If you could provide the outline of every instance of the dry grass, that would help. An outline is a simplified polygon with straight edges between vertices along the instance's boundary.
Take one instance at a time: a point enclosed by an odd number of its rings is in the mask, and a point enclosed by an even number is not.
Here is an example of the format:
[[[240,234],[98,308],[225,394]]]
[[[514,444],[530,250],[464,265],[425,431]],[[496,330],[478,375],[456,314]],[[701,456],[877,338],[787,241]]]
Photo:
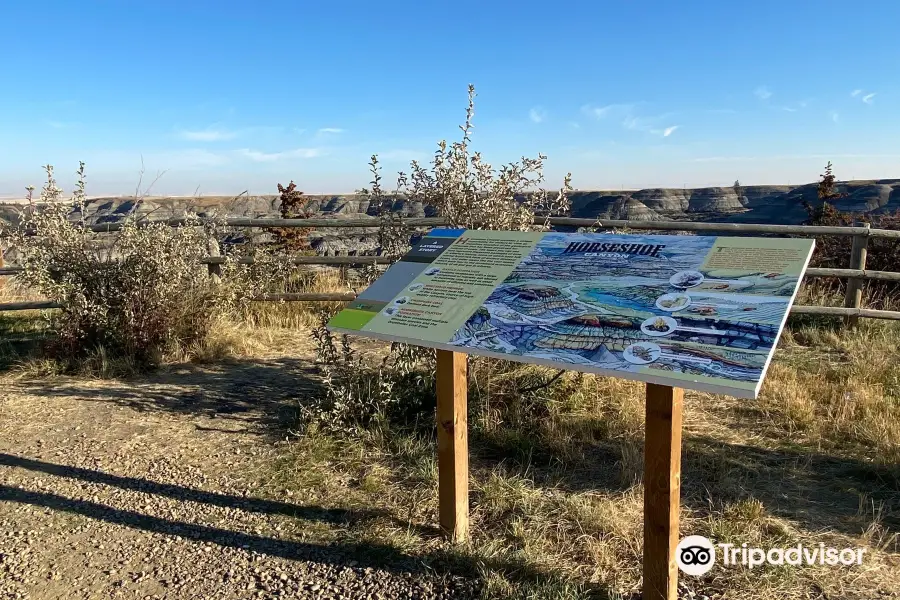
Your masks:
[[[33,289],[22,284],[16,277],[4,276],[0,276],[0,303],[6,303],[36,301],[42,301],[46,299]]]
[[[865,565],[855,568],[819,566],[746,568],[722,566],[701,579],[683,578],[695,591],[745,599],[830,597],[869,598],[900,589],[900,365],[895,357],[900,324],[863,319],[858,331],[843,330],[838,319],[791,318],[758,402],[691,392],[686,397],[683,479],[682,535],[694,534],[761,547],[804,546],[867,547]],[[472,544],[452,550],[456,561],[480,573],[487,597],[570,598],[583,597],[628,597],[640,588],[642,525],[643,386],[637,383],[568,373],[543,390],[523,395],[516,391],[554,375],[547,369],[478,359],[470,362],[471,526]],[[427,434],[396,431],[383,424],[354,438],[336,438],[312,431],[297,439],[274,472],[271,484],[287,488],[312,502],[348,507],[381,506],[400,521],[380,522],[346,532],[359,540],[388,540],[404,551],[427,557],[446,550],[439,538],[418,530],[435,522],[437,478],[434,442]],[[799,302],[809,304],[836,303],[808,288]]]
[[[308,524],[306,539],[389,542],[403,552],[443,561],[482,578],[485,597],[560,598],[627,598],[640,588],[642,521],[643,386],[637,383],[568,373],[539,391],[523,394],[517,390],[547,381],[553,372],[539,367],[472,359],[470,368],[471,544],[451,549],[430,527],[436,523],[437,473],[434,441],[429,431],[400,431],[382,423],[349,438],[310,430],[295,438],[278,462],[260,475],[266,489],[281,495],[287,489],[298,502],[330,507],[384,509],[390,517],[339,528]],[[742,599],[871,598],[900,589],[900,364],[895,358],[900,324],[863,320],[858,331],[841,330],[838,320],[791,318],[758,402],[691,392],[686,395],[681,532],[763,547],[803,545],[868,548],[862,567],[720,567],[701,579],[683,578],[695,591]],[[247,323],[218,322],[204,343],[176,359],[216,361],[228,358],[311,355],[310,329],[322,304],[263,304],[254,308]],[[348,288],[341,277],[323,274],[292,281],[289,291],[342,291]],[[805,290],[801,303],[826,303],[815,290]]]
[[[332,312],[342,307],[344,302],[260,302],[255,305],[248,316],[246,324],[254,328],[273,329],[294,328],[307,329],[318,325],[318,314],[323,311]],[[332,268],[298,273],[280,289],[272,292],[287,293],[344,293],[352,291],[351,284],[357,283],[358,277],[348,277],[347,269],[336,269]]]

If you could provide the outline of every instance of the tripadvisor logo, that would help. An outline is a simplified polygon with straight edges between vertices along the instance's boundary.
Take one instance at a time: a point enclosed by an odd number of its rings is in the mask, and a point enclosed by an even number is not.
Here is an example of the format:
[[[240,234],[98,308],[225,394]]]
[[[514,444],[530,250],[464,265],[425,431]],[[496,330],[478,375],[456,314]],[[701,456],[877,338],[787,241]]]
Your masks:
[[[725,566],[739,565],[752,569],[765,565],[789,565],[793,566],[812,565],[826,565],[830,566],[862,564],[863,556],[867,549],[862,548],[826,548],[823,542],[816,547],[806,547],[801,544],[788,548],[772,548],[768,549],[749,547],[746,543],[739,545],[727,543],[714,545],[708,538],[701,536],[689,536],[681,540],[676,549],[675,559],[679,569],[687,575],[700,576],[710,571],[717,562],[717,547],[721,552],[721,564]]]
[[[686,574],[695,576],[699,576],[708,572],[713,568],[716,559],[715,548],[710,540],[702,536],[689,536],[681,540],[676,549],[676,562],[680,570]]]

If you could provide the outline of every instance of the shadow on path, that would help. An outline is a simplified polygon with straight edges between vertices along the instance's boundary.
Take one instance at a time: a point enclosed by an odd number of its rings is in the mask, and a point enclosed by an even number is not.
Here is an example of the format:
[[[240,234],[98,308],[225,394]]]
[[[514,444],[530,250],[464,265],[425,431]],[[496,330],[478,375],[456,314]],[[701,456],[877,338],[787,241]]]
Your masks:
[[[84,400],[110,403],[142,412],[165,412],[237,422],[254,432],[279,435],[296,423],[298,404],[318,392],[318,375],[312,361],[286,357],[268,359],[236,360],[210,365],[175,365],[141,378],[92,382],[74,379],[55,379],[44,381],[24,381],[17,384],[26,393],[54,397],[78,397]]]
[[[325,544],[279,539],[204,525],[184,522],[111,507],[95,502],[70,498],[54,493],[27,490],[12,486],[0,484],[0,501],[38,506],[149,532],[223,546],[280,558],[360,568],[371,567],[397,573],[458,575],[478,579],[485,568],[505,573],[510,580],[539,586],[555,579],[553,575],[523,563],[480,558],[449,550],[437,550],[424,555],[409,555],[388,544],[349,541]],[[166,496],[178,499],[236,508],[260,513],[284,515],[331,523],[352,522],[370,519],[387,518],[405,527],[410,524],[379,511],[335,509],[313,506],[306,506],[255,498],[241,498],[174,485],[157,483],[135,478],[118,476],[93,470],[66,466],[0,453],[0,465],[21,468],[42,473]],[[604,600],[610,598],[608,591],[596,585],[586,590],[588,597]],[[437,528],[417,527],[420,534],[433,537],[440,534]]]
[[[56,464],[17,456],[0,452],[0,466],[14,467],[55,476],[162,496],[181,501],[187,501],[263,514],[278,515],[330,523],[349,523],[379,519],[388,519],[405,527],[413,526],[421,536],[435,537],[441,534],[438,527],[414,526],[393,517],[385,511],[313,507],[259,498],[234,496],[220,493],[195,489],[175,484],[161,483],[139,478],[121,476],[95,470]]]

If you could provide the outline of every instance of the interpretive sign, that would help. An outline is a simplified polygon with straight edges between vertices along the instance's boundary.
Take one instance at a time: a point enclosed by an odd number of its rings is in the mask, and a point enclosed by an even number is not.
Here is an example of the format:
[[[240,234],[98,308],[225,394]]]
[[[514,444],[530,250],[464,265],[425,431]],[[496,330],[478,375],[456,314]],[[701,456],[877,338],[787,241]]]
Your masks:
[[[809,239],[660,235],[555,233],[433,229],[416,246],[328,323],[333,331],[448,350],[755,399],[815,244]]]

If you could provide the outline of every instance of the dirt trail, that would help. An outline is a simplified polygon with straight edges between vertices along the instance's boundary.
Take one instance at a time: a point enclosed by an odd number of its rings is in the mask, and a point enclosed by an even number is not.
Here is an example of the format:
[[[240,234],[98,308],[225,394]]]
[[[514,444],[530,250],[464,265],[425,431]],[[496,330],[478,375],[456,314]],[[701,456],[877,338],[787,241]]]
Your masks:
[[[280,450],[277,433],[290,421],[306,365],[294,359],[276,359],[229,366],[177,368],[141,381],[125,383],[62,378],[36,382],[0,382],[0,599],[123,598],[463,598],[474,594],[471,582],[440,577],[412,559],[379,561],[373,557],[393,550],[304,541],[304,526],[339,528],[359,514],[294,504],[289,497],[273,498],[254,487],[253,473]]]

